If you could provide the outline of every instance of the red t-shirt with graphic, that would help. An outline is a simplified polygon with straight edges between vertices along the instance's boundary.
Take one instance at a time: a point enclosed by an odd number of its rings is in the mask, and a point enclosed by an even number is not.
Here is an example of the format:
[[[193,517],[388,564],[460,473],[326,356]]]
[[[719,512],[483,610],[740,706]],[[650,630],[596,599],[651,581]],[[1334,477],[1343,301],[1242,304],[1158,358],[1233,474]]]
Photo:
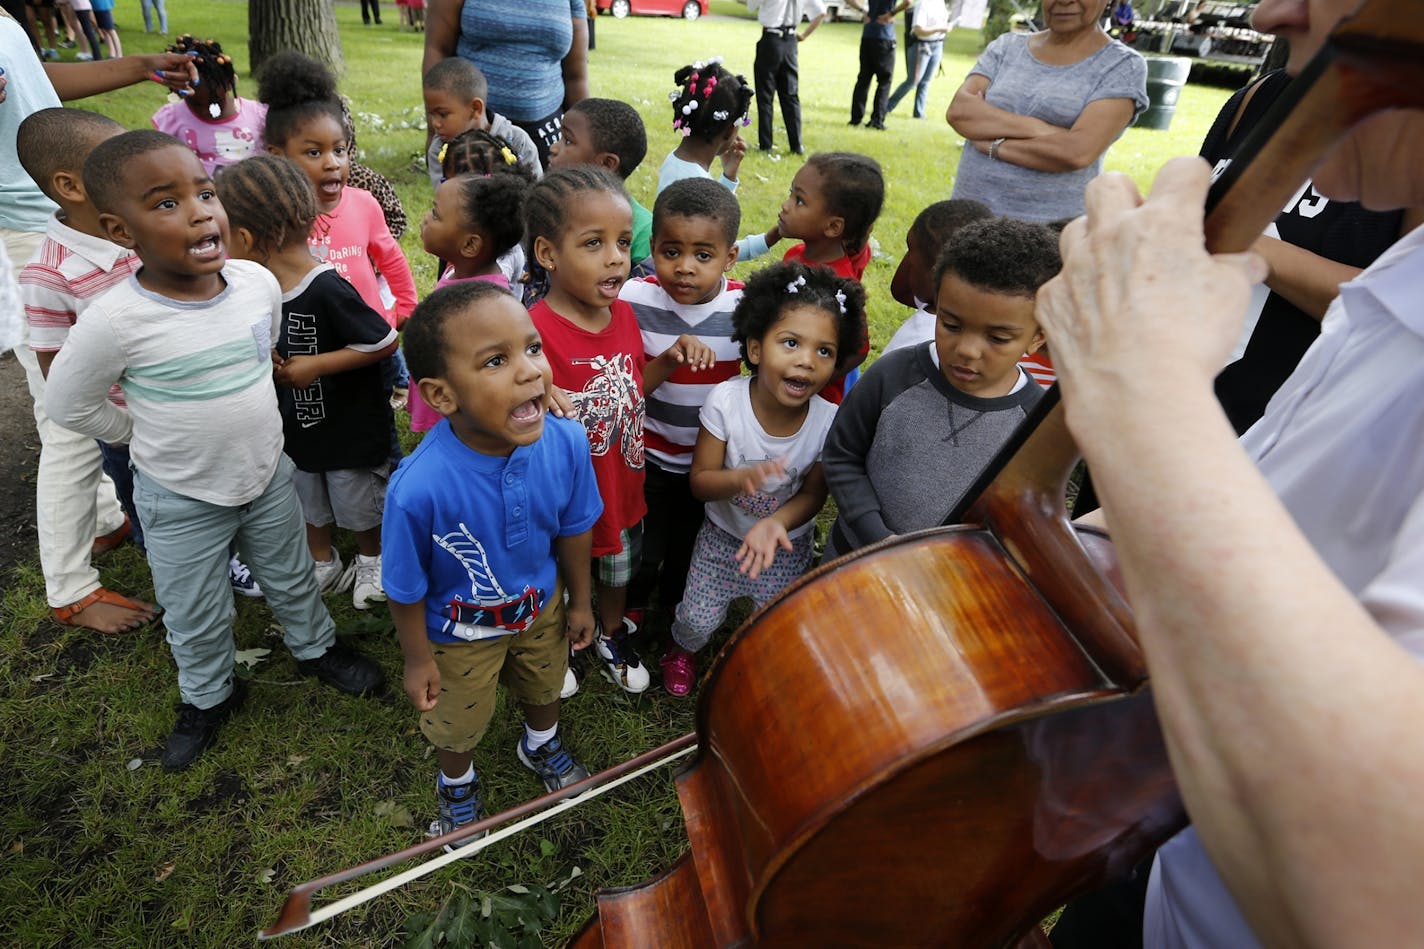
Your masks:
[[[640,328],[630,304],[618,299],[611,305],[612,321],[600,332],[590,332],[556,313],[544,300],[530,308],[530,315],[543,340],[544,352],[551,366],[554,383],[570,393],[589,438],[593,465],[605,511],[593,528],[593,557],[621,552],[620,532],[638,523],[647,512],[644,497],[644,421],[643,370],[646,360]]]

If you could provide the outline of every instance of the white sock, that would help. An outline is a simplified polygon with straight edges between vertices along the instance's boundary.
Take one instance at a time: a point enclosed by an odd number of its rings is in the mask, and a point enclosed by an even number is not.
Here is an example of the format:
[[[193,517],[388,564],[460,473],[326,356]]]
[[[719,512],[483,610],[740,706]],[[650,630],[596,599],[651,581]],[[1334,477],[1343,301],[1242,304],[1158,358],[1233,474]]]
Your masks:
[[[526,721],[525,726],[526,738],[526,750],[536,750],[553,739],[557,732],[558,727],[557,723],[546,730],[536,730],[531,728]]]
[[[447,787],[465,785],[475,781],[475,772],[471,763],[467,768],[464,774],[457,778],[451,778],[442,771],[440,774],[440,780],[443,785]]]

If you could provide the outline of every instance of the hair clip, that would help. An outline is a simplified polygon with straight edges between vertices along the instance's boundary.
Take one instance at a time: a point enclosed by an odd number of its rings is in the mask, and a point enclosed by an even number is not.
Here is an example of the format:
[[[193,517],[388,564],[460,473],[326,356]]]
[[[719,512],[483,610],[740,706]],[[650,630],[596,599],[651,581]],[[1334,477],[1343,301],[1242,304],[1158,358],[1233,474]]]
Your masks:
[[[741,122],[742,126],[748,126],[752,123],[749,114],[749,113],[742,115]]]
[[[723,57],[720,55],[718,55],[713,57],[708,61],[708,65],[713,66],[720,65],[723,61]]]
[[[726,120],[729,116],[729,112],[725,110],[720,110],[713,113],[713,119],[720,122]]]
[[[681,129],[681,135],[684,137],[690,137],[691,133],[691,129],[690,126],[686,126]]]
[[[688,81],[689,85],[695,85],[700,76],[699,71],[701,68],[701,64],[695,64],[694,71],[690,76]]]
[[[668,93],[669,101],[675,103],[680,96],[680,92],[676,90]]]
[[[683,118],[675,118],[672,126],[674,130],[682,129],[683,124]]]
[[[840,311],[842,316],[846,315],[846,302],[847,298],[844,291],[838,289],[835,293],[835,298],[839,305]]]
[[[789,294],[798,294],[800,288],[806,286],[806,279],[804,275],[799,275],[787,284],[786,291]]]
[[[501,147],[501,154],[504,160],[507,165],[513,165],[517,163],[517,157],[507,145]]]
[[[221,117],[222,108],[219,103],[214,102],[209,105],[208,110],[212,119],[217,119]]]
[[[437,161],[442,164],[445,162],[449,147],[449,143],[443,143],[437,155]]]
[[[701,71],[706,65],[704,62],[699,60],[692,64],[695,71]]]

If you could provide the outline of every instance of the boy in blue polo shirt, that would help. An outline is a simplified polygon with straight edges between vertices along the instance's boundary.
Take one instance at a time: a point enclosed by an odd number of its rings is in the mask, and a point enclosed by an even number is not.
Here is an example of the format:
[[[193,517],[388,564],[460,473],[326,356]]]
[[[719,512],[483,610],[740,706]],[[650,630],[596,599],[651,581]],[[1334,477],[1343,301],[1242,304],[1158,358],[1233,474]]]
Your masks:
[[[591,642],[594,628],[590,589],[591,529],[603,511],[584,430],[577,421],[544,417],[550,370],[529,314],[511,294],[490,282],[470,281],[438,289],[416,309],[405,331],[405,356],[423,397],[444,417],[400,467],[389,483],[383,527],[384,585],[405,658],[404,686],[420,714],[421,730],[438,750],[439,831],[445,834],[484,816],[472,756],[493,715],[497,683],[503,681],[524,711],[526,731],[515,752],[551,792],[588,775],[563,747],[557,732],[568,645],[581,650]]]

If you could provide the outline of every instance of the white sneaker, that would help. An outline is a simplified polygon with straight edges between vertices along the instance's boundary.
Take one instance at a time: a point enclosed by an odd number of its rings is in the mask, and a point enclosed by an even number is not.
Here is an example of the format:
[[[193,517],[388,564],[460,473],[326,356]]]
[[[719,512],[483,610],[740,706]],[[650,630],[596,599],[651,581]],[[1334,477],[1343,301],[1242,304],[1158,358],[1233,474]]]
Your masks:
[[[358,553],[352,566],[353,577],[353,606],[359,610],[369,609],[372,603],[385,602],[386,598],[382,585],[381,558],[379,554],[372,557],[367,557]]]
[[[565,674],[563,685],[560,692],[560,698],[565,700],[576,694],[580,688],[578,680],[572,668],[568,667]]]
[[[622,634],[616,637],[609,637],[600,633],[595,639],[596,654],[601,662],[604,675],[625,691],[632,694],[640,694],[649,688],[650,675],[633,648],[630,638],[637,628],[630,619],[624,618]]]
[[[334,592],[343,592],[351,586],[354,578],[354,569],[347,569],[343,563],[337,551],[333,547],[330,552],[330,559],[325,561],[315,561],[315,570],[320,590],[324,594]]]

